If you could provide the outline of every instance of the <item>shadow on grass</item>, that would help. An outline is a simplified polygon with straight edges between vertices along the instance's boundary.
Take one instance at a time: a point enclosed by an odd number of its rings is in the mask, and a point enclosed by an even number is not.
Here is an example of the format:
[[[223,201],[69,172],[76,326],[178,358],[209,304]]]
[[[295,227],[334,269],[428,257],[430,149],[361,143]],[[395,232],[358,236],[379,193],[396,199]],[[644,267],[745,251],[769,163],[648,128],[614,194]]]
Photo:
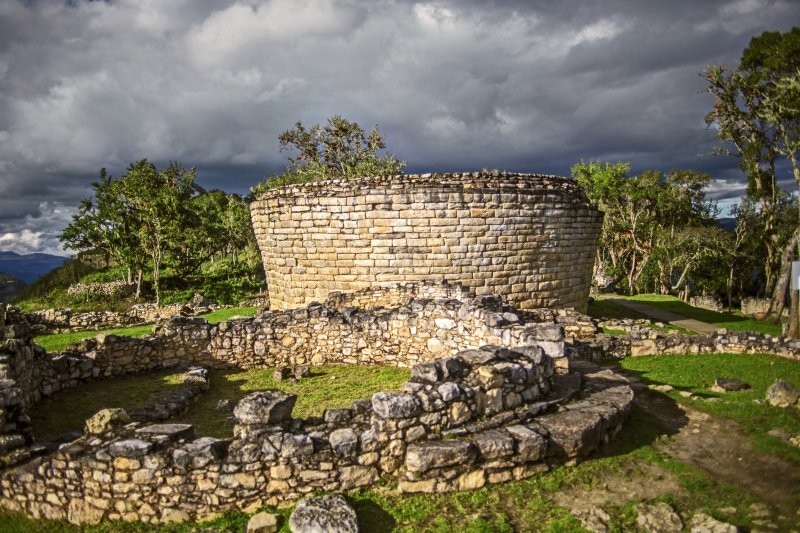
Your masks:
[[[635,398],[631,413],[620,431],[609,443],[598,450],[592,457],[610,457],[627,454],[644,447],[652,445],[661,438],[675,435],[688,424],[689,420],[685,412],[674,399],[665,394],[647,389],[644,385],[650,381],[640,373],[622,369],[617,367],[615,371],[634,379]]]
[[[387,532],[394,531],[397,525],[395,519],[377,503],[367,498],[361,498],[356,500],[352,498],[348,498],[349,502],[356,512],[358,519],[359,530],[367,532]]]

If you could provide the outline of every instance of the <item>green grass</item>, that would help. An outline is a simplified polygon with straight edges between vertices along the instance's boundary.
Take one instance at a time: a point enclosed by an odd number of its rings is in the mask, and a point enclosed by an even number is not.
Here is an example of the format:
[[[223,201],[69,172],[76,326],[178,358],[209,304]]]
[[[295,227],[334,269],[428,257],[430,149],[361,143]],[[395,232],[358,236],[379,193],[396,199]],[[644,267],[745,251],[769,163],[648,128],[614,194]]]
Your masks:
[[[136,338],[145,336],[153,333],[153,324],[98,330],[43,335],[36,338],[36,343],[42,346],[50,353],[62,352],[66,347],[86,339],[92,338],[99,334],[108,334],[132,337]],[[202,315],[210,324],[215,324],[229,319],[235,316],[252,317],[258,312],[258,308],[254,307],[223,309]]]
[[[596,319],[647,319],[646,316],[633,310],[620,306],[609,300],[598,298],[594,298],[588,303],[587,314]]]
[[[195,404],[179,418],[194,425],[198,434],[223,438],[230,437],[233,425],[228,413],[216,410],[217,402],[222,399],[237,401],[250,392],[269,389],[275,389],[299,395],[292,415],[297,418],[306,418],[310,416],[321,416],[326,408],[350,407],[353,401],[370,398],[373,393],[388,390],[398,390],[409,377],[411,371],[394,367],[345,365],[313,366],[311,376],[301,379],[295,384],[288,380],[277,382],[272,377],[273,369],[233,370],[213,370],[209,372],[211,390],[201,395]]]
[[[619,305],[611,301],[604,298],[595,298],[588,303],[587,314],[593,318],[598,319],[611,319],[622,320],[626,319],[643,320],[650,320],[647,316],[636,311]],[[668,325],[662,327],[652,324],[650,327],[657,330],[670,331],[686,334],[693,334],[695,333],[676,326]],[[604,333],[617,336],[627,333],[620,329],[612,328],[604,328]]]
[[[781,325],[756,320],[732,313],[722,313],[694,307],[689,305],[678,298],[672,296],[652,294],[641,294],[634,296],[614,296],[621,298],[642,302],[663,310],[683,315],[689,318],[712,324],[719,328],[723,328],[732,331],[747,331],[775,335],[781,335]]]
[[[35,342],[46,349],[48,353],[57,353],[62,351],[68,346],[79,342],[86,339],[92,338],[100,334],[108,334],[139,338],[153,333],[153,324],[147,324],[145,325],[134,326],[119,328],[114,328],[96,331],[95,330],[44,335],[36,337]]]
[[[709,354],[684,356],[652,356],[628,358],[621,361],[621,366],[627,370],[637,372],[649,383],[671,385],[677,389],[691,392],[698,398],[692,399],[683,398],[676,389],[668,394],[678,402],[687,403],[700,410],[737,421],[752,439],[758,450],[783,455],[795,460],[800,467],[800,450],[766,434],[772,428],[783,428],[794,433],[800,433],[800,411],[770,406],[764,401],[767,389],[776,379],[781,378],[800,387],[800,364],[795,361],[768,355]],[[710,388],[717,377],[737,378],[749,384],[751,388],[745,391],[722,393],[711,392]],[[710,402],[707,398],[717,398]]]
[[[294,384],[289,381],[275,382],[272,376],[274,369],[257,369],[244,371],[214,370],[209,372],[211,389],[200,395],[196,403],[178,417],[182,421],[194,424],[196,434],[224,438],[231,437],[233,425],[230,413],[216,410],[217,402],[222,399],[237,401],[249,392],[271,389],[281,390],[299,395],[292,415],[297,418],[306,418],[310,416],[321,416],[326,408],[349,407],[354,400],[370,398],[375,392],[399,389],[409,377],[409,370],[392,367],[378,367],[347,365],[327,365],[312,368],[312,374]],[[180,387],[179,374],[173,370],[140,374],[87,383],[78,387],[57,393],[50,399],[38,403],[29,411],[37,437],[52,437],[81,429],[85,420],[101,409],[107,407],[135,408],[144,406],[149,399],[166,394]]]
[[[144,406],[149,399],[165,394],[180,387],[179,374],[174,371],[158,372],[113,378],[86,383],[78,387],[54,394],[50,399],[41,401],[27,410],[37,439],[50,438],[84,428],[84,421],[103,408],[118,407],[128,409]]]
[[[222,309],[206,314],[200,315],[200,317],[204,318],[211,324],[217,324],[235,317],[254,317],[258,312],[258,307],[241,307],[237,308]]]

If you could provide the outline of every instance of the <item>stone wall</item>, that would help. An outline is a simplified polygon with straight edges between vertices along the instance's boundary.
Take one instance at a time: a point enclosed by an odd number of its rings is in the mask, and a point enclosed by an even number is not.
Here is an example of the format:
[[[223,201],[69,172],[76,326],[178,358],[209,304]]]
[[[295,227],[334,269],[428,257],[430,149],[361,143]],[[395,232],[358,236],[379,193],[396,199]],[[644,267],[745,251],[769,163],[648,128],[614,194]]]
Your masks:
[[[198,303],[191,302],[187,304],[179,303],[161,306],[153,303],[133,304],[127,312],[99,311],[76,312],[71,309],[49,309],[31,312],[23,314],[28,323],[37,327],[37,332],[58,333],[84,331],[124,327],[132,325],[152,323],[178,316],[193,316],[197,314],[203,314],[227,307],[202,300]]]
[[[679,355],[712,354],[770,354],[789,359],[800,361],[800,341],[779,337],[749,332],[738,332],[716,333],[709,336],[703,335],[685,335],[642,328],[622,336],[614,336],[599,334],[589,338],[575,340],[567,348],[568,355],[575,359],[597,360],[652,355]]]
[[[181,363],[212,368],[246,368],[309,365],[332,363],[368,364],[388,364],[407,367],[452,354],[460,350],[488,345],[540,345],[554,361],[557,368],[565,371],[568,365],[563,355],[564,337],[562,327],[554,320],[540,321],[540,316],[516,311],[498,297],[486,296],[463,301],[448,299],[413,299],[396,308],[364,310],[349,307],[340,311],[327,304],[316,304],[302,309],[266,313],[254,318],[239,319],[212,325],[202,318],[175,317],[157,326],[153,335],[137,338],[100,334],[55,357],[48,356],[38,347],[8,356],[0,366],[0,377],[14,380],[22,390],[23,405],[31,405],[41,398],[90,380],[171,367]],[[399,294],[408,292],[398,288],[398,293],[390,298],[400,300]],[[22,322],[17,325],[28,333],[27,324]],[[430,287],[422,292],[434,293],[437,289]]]
[[[323,300],[333,291],[351,292],[374,286],[427,280],[457,282],[481,295],[499,294],[520,309],[547,307],[573,307],[582,311],[586,307],[596,246],[603,215],[591,206],[573,180],[551,176],[498,173],[464,173],[460,174],[432,174],[328,181],[282,187],[269,191],[251,205],[252,218],[267,277],[271,309],[287,309]]]
[[[717,296],[709,295],[702,295],[700,296],[694,296],[689,298],[689,305],[700,308],[717,312],[722,312],[724,308],[723,304]]]
[[[438,492],[479,488],[487,484],[528,477],[562,462],[582,458],[617,432],[629,411],[634,395],[624,379],[609,372],[586,373],[580,393],[580,376],[564,377],[564,386],[579,400],[556,411],[547,409],[568,397],[540,402],[549,389],[553,372],[552,360],[538,347],[505,348],[490,347],[459,352],[454,356],[413,367],[411,380],[399,392],[377,393],[369,400],[355,402],[350,409],[328,409],[320,419],[297,420],[290,417],[296,397],[279,392],[259,392],[246,396],[233,411],[237,422],[232,441],[195,436],[191,426],[180,424],[142,426],[134,423],[102,435],[87,435],[21,467],[0,472],[1,505],[39,517],[91,524],[102,519],[165,522],[207,518],[221,512],[284,502],[314,491],[337,492],[370,486],[383,479],[396,480],[400,492]]]

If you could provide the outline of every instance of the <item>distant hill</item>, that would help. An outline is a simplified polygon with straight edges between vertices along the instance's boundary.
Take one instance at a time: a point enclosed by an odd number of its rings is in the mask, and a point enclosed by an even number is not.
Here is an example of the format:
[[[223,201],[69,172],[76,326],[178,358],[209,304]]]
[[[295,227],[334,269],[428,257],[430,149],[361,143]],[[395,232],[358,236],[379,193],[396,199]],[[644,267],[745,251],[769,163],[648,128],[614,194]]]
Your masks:
[[[720,218],[716,219],[716,223],[721,227],[727,230],[732,231],[736,228],[737,223],[735,218],[729,217]]]
[[[21,255],[15,252],[5,251],[0,251],[0,272],[29,284],[32,283],[45,274],[60,266],[66,261],[66,257],[40,253]]]
[[[0,302],[10,302],[18,294],[22,291],[26,285],[24,282],[11,276],[0,273]]]

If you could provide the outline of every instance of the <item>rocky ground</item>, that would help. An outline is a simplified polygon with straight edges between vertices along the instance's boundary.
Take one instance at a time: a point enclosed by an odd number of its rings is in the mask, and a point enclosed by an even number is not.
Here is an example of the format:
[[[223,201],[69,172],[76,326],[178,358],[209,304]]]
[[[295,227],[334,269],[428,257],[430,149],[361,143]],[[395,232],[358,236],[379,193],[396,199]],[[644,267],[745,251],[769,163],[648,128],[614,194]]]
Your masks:
[[[628,375],[636,392],[635,406],[656,422],[660,435],[653,444],[654,448],[669,458],[697,468],[713,480],[734,486],[750,494],[757,500],[747,511],[756,527],[752,531],[800,531],[800,510],[796,506],[796,497],[800,492],[800,473],[794,463],[782,458],[757,452],[736,422],[716,417],[677,403],[666,395],[649,389],[634,376]],[[609,515],[602,509],[631,502],[648,501],[679,494],[683,490],[673,471],[655,464],[642,462],[613,472],[605,476],[601,485],[590,489],[575,489],[558,493],[553,502],[568,509],[591,531],[608,531]],[[653,531],[680,531],[684,528],[697,532],[737,531],[700,514],[685,524],[666,504],[656,507],[639,504],[637,508],[640,528]],[[734,515],[738,510],[721,508],[717,513]],[[645,525],[647,519],[658,524]]]

